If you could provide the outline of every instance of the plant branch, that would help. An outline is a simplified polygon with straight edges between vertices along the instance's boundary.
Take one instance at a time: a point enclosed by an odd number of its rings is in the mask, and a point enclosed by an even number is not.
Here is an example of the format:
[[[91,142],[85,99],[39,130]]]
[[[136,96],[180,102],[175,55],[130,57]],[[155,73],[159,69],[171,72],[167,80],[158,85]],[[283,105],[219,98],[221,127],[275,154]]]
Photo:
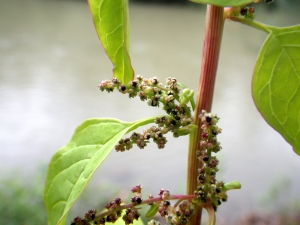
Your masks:
[[[198,127],[197,131],[193,131],[190,135],[189,143],[188,164],[187,177],[188,175],[187,184],[187,194],[193,194],[197,187],[197,169],[201,167],[200,162],[196,157],[196,150],[200,149],[201,129],[199,129],[202,126],[199,117],[200,112],[203,110],[210,112],[212,106],[214,87],[218,61],[221,41],[224,23],[224,16],[223,18],[224,9],[223,7],[208,5],[207,7],[206,24],[204,41],[202,57],[202,62],[197,96],[196,103],[196,107],[194,117],[194,122]],[[196,225],[201,223],[202,208],[197,205],[194,217],[191,220],[189,224]]]
[[[114,207],[114,211],[116,211],[130,208],[137,207],[142,205],[154,203],[159,202],[165,201],[160,197],[156,197],[158,198],[152,198],[145,200],[141,201],[143,202],[139,204],[134,203],[124,204],[119,206],[115,208]],[[175,200],[177,199],[182,201],[183,200],[189,200],[191,201],[194,197],[195,199],[195,195],[170,195],[168,198],[168,200]],[[101,218],[106,216],[112,213],[112,211],[108,210],[107,211],[97,214],[95,218]]]
[[[251,19],[242,17],[236,16],[237,12],[236,9],[238,8],[234,7],[230,7],[232,8],[226,8],[224,11],[224,15],[225,19],[227,19],[244,24],[249,26],[267,33],[270,33],[270,29],[272,27],[255,21]]]

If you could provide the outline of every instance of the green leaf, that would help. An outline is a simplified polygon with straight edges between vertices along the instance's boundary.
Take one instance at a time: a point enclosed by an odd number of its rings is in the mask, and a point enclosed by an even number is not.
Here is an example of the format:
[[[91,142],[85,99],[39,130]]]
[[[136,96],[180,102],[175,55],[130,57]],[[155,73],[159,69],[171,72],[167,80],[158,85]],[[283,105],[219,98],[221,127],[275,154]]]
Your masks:
[[[239,6],[248,4],[253,2],[253,0],[189,0],[196,3],[207,4],[209,4],[223,7],[228,6]]]
[[[44,192],[44,200],[48,216],[48,225],[65,224],[61,222],[65,219],[68,212],[87,184],[95,171],[122,137],[122,136],[138,127],[154,122],[155,117],[149,118],[130,123],[108,118],[104,119],[91,119],[87,120],[77,127],[74,134],[68,144],[57,151],[52,158],[48,168],[48,170]]]
[[[291,27],[281,28],[268,27],[270,32],[260,52],[255,66],[252,84],[252,93],[254,101],[258,109],[266,121],[285,138],[286,141],[292,145],[295,152],[300,156],[300,37],[300,25]]]
[[[67,217],[67,215],[65,215],[60,221],[58,224],[59,225],[65,225]]]
[[[94,23],[95,28],[105,50],[114,67],[113,70],[114,77],[120,80],[124,84],[128,84],[132,80],[134,76],[134,72],[131,65],[129,54],[129,29],[128,6],[128,0],[88,0],[89,5],[92,15]]]
[[[145,215],[146,218],[150,218],[154,216],[156,216],[154,215],[158,212],[159,206],[157,204],[153,203],[150,207],[146,214]]]

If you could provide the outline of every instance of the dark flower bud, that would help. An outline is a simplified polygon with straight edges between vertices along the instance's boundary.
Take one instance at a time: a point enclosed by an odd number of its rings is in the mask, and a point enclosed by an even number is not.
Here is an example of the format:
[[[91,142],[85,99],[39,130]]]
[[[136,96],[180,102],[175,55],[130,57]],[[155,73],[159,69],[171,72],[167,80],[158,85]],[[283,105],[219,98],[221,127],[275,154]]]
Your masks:
[[[240,14],[244,16],[248,13],[248,9],[247,8],[243,8],[240,10]]]
[[[134,81],[136,80],[132,81],[131,80],[130,85],[133,87],[137,87],[138,83],[138,81]]]
[[[182,219],[181,217],[181,224],[184,224],[182,225],[187,224],[188,221],[187,220],[184,216]]]
[[[155,77],[152,78],[152,82],[154,85],[158,84],[159,80],[158,82],[158,79]]]
[[[81,217],[78,217],[74,218],[73,222],[76,224],[79,224],[81,222],[82,218]]]
[[[122,84],[122,85],[119,86],[119,90],[123,92],[126,90],[126,86]]]
[[[207,156],[203,156],[203,161],[207,162],[209,159],[209,157]]]
[[[157,124],[161,123],[161,118],[157,117],[154,122]]]
[[[212,120],[213,119],[209,116],[206,116],[205,119],[207,123],[210,123]]]
[[[249,10],[249,12],[253,14],[255,11],[256,10],[252,7],[250,7]]]
[[[175,120],[171,120],[171,124],[175,126],[177,122]]]
[[[167,118],[164,116],[162,117],[161,117],[160,121],[161,119],[161,123],[166,123],[167,122]]]
[[[168,95],[173,95],[173,92],[172,91],[168,91],[167,94]]]
[[[124,141],[125,145],[126,144],[130,143],[130,139],[128,138],[127,137]]]
[[[136,198],[136,203],[139,204],[142,202],[142,199],[139,197]]]
[[[108,209],[113,205],[111,203],[107,203],[105,206],[106,209]]]
[[[111,215],[108,215],[106,218],[106,222],[111,222],[112,220]]]
[[[135,132],[131,135],[130,139],[131,138],[133,140],[137,140],[140,136],[141,135]]]
[[[112,83],[117,84],[121,83],[120,82],[118,79],[114,78],[112,78]]]
[[[159,138],[163,137],[162,133],[159,131],[157,132],[156,132],[154,136],[155,138]]]
[[[163,206],[167,207],[170,206],[170,202],[168,201],[164,201],[163,204]]]
[[[137,185],[133,187],[132,186],[131,192],[134,193],[141,193],[142,188],[140,184]]]
[[[85,214],[85,218],[89,220],[94,220],[97,212],[95,211],[97,210],[93,210],[92,209],[88,210],[89,211]]]
[[[212,130],[212,134],[216,136],[218,134],[217,130]]]
[[[168,213],[166,210],[162,210],[160,213],[161,216],[164,217],[169,214]]]
[[[143,80],[143,76],[139,75],[137,75],[136,78],[137,80],[142,81]]]
[[[204,174],[200,174],[198,177],[198,178],[200,181],[204,181],[205,179],[205,175]]]
[[[114,201],[116,205],[120,206],[119,205],[121,204],[122,200],[121,199],[117,197]]]

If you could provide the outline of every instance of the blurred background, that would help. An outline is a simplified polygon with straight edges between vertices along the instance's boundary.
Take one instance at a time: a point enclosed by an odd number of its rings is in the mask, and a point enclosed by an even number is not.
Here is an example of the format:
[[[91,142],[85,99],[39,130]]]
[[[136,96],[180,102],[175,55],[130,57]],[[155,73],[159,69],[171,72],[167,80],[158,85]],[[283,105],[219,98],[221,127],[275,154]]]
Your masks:
[[[87,118],[112,117],[127,121],[132,121],[152,115],[161,115],[162,111],[158,108],[142,107],[146,104],[137,99],[129,100],[127,96],[116,93],[109,94],[98,91],[97,86],[101,81],[112,77],[112,67],[97,37],[86,0],[0,0],[0,172],[0,224],[46,224],[46,216],[42,200],[42,192],[48,163],[55,151],[67,143],[78,125]],[[300,166],[300,157],[295,154],[290,145],[263,120],[254,105],[251,96],[251,77],[257,54],[267,35],[250,27],[226,21],[215,92],[213,110],[221,119],[219,124],[223,131],[219,138],[223,148],[219,155],[220,163],[220,171],[217,179],[227,182],[237,180],[241,182],[243,189],[229,192],[228,202],[219,207],[217,214],[218,224],[258,224],[258,221],[268,221],[263,224],[279,224],[274,222],[285,218],[285,222],[280,224],[300,224],[294,215],[300,212],[300,182],[299,178]],[[192,89],[196,90],[200,65],[206,7],[184,1],[132,0],[130,4],[131,40],[131,53],[132,63],[136,73],[148,77],[156,76],[163,82],[169,76],[176,77],[179,81]],[[165,149],[158,150],[151,143],[144,151],[136,148],[128,152],[118,153],[113,151],[97,171],[86,190],[71,211],[69,221],[76,216],[82,216],[90,208],[100,208],[104,204],[118,196],[126,199],[131,187],[137,184],[142,184],[144,196],[151,194],[156,195],[160,188],[168,189],[172,193],[184,193],[186,185],[187,137],[183,137],[168,142]],[[272,4],[255,4],[257,20],[271,25],[282,26],[300,24],[300,5],[298,0],[277,0]]]

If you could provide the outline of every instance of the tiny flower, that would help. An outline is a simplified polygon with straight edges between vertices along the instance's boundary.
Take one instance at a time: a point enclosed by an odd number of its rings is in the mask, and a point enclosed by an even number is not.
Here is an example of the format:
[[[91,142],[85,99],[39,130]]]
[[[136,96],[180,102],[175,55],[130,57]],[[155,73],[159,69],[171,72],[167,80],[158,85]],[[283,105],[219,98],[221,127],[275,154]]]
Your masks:
[[[142,189],[142,186],[139,184],[137,185],[132,188],[131,187],[131,192],[134,193],[141,193]]]
[[[206,138],[204,139],[208,138],[208,134],[204,132],[202,134],[202,138]]]
[[[170,194],[168,190],[164,190],[161,196],[161,197],[163,200],[167,200],[169,198]]]
[[[124,93],[126,89],[126,86],[122,84],[122,85],[119,86],[119,90]]]
[[[87,210],[89,211],[85,214],[85,218],[89,220],[94,220],[97,212],[96,210],[89,209],[91,210]]]
[[[114,78],[112,78],[112,83],[117,84],[121,83],[120,82],[118,79]]]

